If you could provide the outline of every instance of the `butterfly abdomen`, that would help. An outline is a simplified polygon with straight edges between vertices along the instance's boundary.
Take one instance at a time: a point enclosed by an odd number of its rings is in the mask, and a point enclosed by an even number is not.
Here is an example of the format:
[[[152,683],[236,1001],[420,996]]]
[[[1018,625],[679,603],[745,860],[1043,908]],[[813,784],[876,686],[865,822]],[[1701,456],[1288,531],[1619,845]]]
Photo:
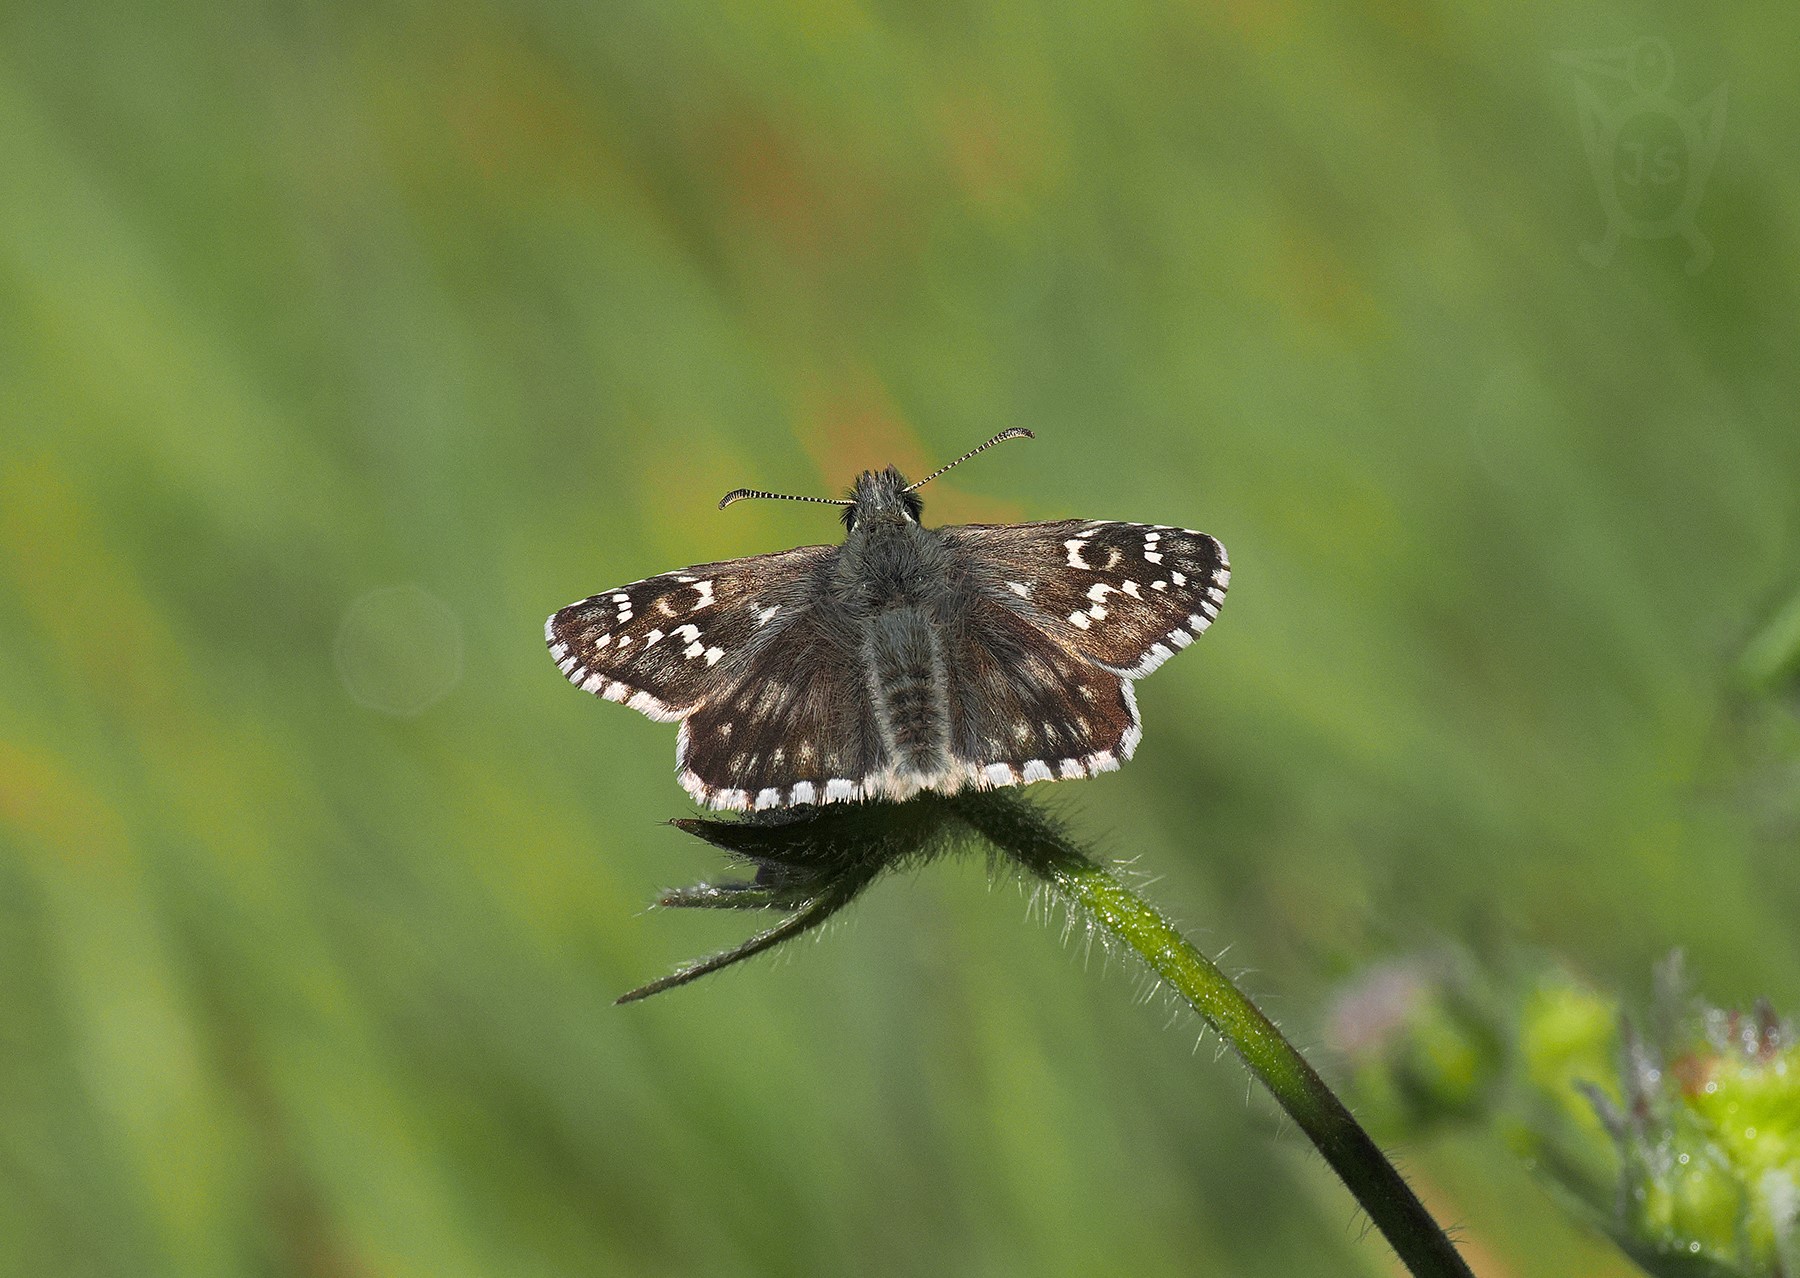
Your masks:
[[[889,757],[881,771],[920,778],[938,776],[949,762],[949,715],[945,697],[947,683],[941,639],[929,614],[923,609],[901,605],[876,614],[868,620],[863,656],[867,684],[878,733]]]

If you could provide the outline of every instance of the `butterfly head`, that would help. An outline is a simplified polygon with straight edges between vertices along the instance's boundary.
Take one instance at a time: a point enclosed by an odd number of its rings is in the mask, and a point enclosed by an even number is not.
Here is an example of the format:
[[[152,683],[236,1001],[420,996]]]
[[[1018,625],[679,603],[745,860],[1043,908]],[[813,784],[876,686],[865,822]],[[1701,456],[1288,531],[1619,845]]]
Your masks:
[[[922,510],[922,499],[912,490],[904,476],[891,465],[881,472],[864,472],[858,477],[842,516],[846,529],[851,530],[878,522],[918,523]]]

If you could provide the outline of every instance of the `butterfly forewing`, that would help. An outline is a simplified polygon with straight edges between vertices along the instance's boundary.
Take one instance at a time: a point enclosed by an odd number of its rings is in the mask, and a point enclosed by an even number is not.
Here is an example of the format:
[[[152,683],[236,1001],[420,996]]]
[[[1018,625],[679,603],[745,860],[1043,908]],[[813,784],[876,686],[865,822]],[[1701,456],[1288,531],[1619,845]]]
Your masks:
[[[1207,628],[1219,612],[1230,577],[1224,546],[1207,534],[1159,525],[1072,520],[1008,525],[965,525],[942,529],[946,541],[962,557],[985,590],[1069,650],[1135,679],[1150,672]]]
[[[703,564],[641,580],[573,603],[553,614],[546,623],[546,642],[565,677],[588,692],[625,704],[657,720],[681,719],[729,686],[752,659],[807,613],[813,595],[812,576],[838,552],[836,547],[812,546],[781,553]]]

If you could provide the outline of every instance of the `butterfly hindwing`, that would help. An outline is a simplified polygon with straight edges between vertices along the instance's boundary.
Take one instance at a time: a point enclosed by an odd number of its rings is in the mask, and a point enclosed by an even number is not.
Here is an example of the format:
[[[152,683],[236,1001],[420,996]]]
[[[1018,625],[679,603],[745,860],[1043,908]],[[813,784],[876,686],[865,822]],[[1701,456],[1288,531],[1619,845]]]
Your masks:
[[[705,806],[741,810],[883,797],[904,798],[923,789],[982,788],[1097,774],[1130,757],[1140,734],[1136,707],[1128,679],[1079,655],[1047,643],[1030,622],[995,601],[974,598],[952,623],[937,627],[946,682],[937,691],[943,710],[945,754],[917,773],[895,751],[897,729],[890,698],[885,722],[871,695],[867,663],[840,646],[844,631],[823,615],[807,615],[736,669],[730,682],[684,720],[677,749],[682,785]]]
[[[798,618],[778,642],[764,646],[733,673],[732,682],[683,721],[676,749],[681,785],[707,807],[742,810],[844,801],[865,798],[865,782],[884,765],[884,747],[876,727],[866,683],[852,653],[842,649],[842,633],[817,611]]]
[[[1135,698],[1127,678],[1061,646],[1043,643],[1041,632],[1028,620],[995,600],[974,604],[951,652],[952,749],[966,767],[969,784],[982,788],[1087,776],[1114,769],[1133,753],[1141,735]]]
[[[603,698],[623,703],[661,722],[682,718],[734,684],[741,669],[809,610],[813,576],[837,551],[836,547],[812,546],[779,553],[704,564],[644,579],[573,603],[553,614],[546,623],[546,640],[559,668],[572,683]]]
[[[1026,618],[1065,648],[1134,679],[1147,674],[1204,631],[1217,615],[1229,581],[1229,563],[1222,544],[1208,534],[1158,525],[1071,520],[1007,525],[965,525],[942,529],[945,539],[991,596]]]

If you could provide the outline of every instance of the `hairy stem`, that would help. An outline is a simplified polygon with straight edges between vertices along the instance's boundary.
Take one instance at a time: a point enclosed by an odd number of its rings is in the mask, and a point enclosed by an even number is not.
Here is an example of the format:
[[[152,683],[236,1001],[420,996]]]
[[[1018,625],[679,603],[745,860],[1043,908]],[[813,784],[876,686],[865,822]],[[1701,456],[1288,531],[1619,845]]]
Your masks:
[[[1039,878],[1070,905],[1077,906],[1110,935],[1131,948],[1230,1045],[1320,1151],[1414,1276],[1473,1278],[1470,1269],[1403,1179],[1324,1081],[1262,1011],[1160,912],[1083,852],[1030,805],[1009,795],[992,792],[955,801],[956,816]]]

